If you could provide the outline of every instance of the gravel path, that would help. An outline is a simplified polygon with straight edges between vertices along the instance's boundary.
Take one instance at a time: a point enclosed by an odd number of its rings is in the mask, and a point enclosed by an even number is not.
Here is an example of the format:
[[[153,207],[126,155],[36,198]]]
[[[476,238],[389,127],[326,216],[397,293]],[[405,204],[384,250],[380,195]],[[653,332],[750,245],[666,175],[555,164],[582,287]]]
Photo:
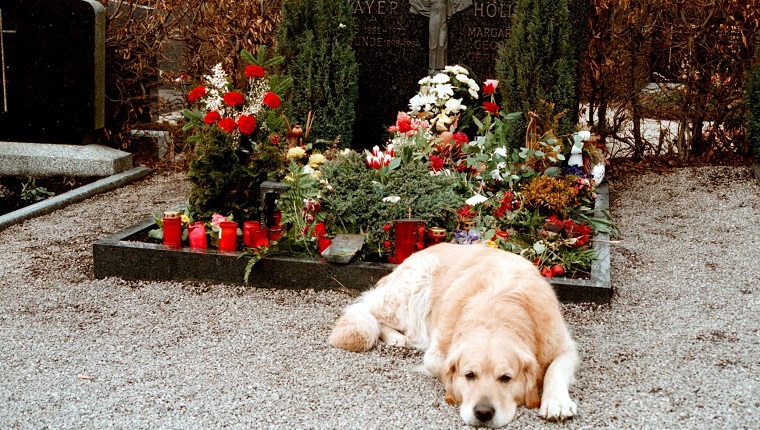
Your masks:
[[[179,174],[161,174],[0,232],[0,429],[168,428],[173,429],[263,428],[448,429],[463,427],[456,408],[444,403],[441,383],[413,370],[423,356],[416,350],[381,347],[363,355],[327,347],[325,342],[332,323],[351,298],[342,292],[282,291],[187,283],[126,282],[119,279],[93,280],[91,245],[97,239],[131,225],[186,198],[188,185]],[[583,358],[571,395],[578,403],[579,415],[569,423],[555,424],[542,421],[535,410],[520,409],[510,428],[587,429],[760,429],[760,299],[760,188],[747,168],[684,168],[665,175],[650,174],[633,176],[611,182],[611,211],[625,233],[622,242],[612,246],[612,282],[617,294],[610,306],[564,305],[564,311]]]

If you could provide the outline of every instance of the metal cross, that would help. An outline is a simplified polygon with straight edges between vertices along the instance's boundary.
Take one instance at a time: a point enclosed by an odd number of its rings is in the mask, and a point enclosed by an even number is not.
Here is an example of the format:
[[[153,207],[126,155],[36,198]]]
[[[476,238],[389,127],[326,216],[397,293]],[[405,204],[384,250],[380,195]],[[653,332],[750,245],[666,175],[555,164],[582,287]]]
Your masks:
[[[4,47],[3,38],[3,33],[15,33],[15,30],[4,30],[2,22],[2,11],[0,8],[0,67],[2,70],[3,101],[3,112],[7,112],[8,110],[7,93],[5,67]]]

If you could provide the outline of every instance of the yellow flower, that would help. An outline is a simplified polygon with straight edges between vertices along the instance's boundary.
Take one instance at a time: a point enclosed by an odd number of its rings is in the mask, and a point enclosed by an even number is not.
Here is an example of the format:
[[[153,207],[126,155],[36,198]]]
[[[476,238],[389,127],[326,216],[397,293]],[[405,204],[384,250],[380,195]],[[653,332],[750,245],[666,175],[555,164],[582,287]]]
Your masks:
[[[287,153],[287,158],[293,160],[303,157],[306,153],[305,149],[297,146],[296,147],[290,148]]]
[[[188,216],[183,214],[182,216],[181,214],[181,223],[184,224],[188,224],[190,220]]]
[[[492,240],[488,240],[487,242],[487,246],[491,248],[498,248],[498,245],[496,241]]]
[[[326,159],[324,155],[319,153],[315,153],[310,156],[308,161],[308,165],[315,169],[325,163]]]

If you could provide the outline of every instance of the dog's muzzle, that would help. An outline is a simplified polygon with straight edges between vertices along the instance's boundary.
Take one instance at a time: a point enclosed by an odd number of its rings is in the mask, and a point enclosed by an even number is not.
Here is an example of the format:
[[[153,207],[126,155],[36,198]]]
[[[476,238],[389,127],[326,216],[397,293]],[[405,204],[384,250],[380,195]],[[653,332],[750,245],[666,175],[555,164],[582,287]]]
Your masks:
[[[494,407],[488,404],[476,404],[473,409],[473,414],[481,423],[485,423],[489,421],[494,417],[495,411]]]

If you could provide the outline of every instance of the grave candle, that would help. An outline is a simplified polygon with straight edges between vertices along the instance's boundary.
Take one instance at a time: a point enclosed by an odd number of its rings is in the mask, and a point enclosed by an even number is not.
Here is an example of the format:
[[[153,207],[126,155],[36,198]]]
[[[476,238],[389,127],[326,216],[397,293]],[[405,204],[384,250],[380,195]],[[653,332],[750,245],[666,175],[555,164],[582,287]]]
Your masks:
[[[251,246],[255,248],[261,247],[265,247],[269,245],[269,230],[265,227],[263,228],[255,229],[250,232]]]
[[[394,221],[395,251],[395,255],[389,257],[390,262],[396,264],[400,264],[413,253],[424,247],[424,242],[425,222],[420,220],[412,219],[405,219]]]
[[[236,251],[237,231],[237,223],[230,221],[224,221],[219,224],[220,228],[219,239],[218,247],[220,251]]]
[[[175,211],[166,211],[163,215],[163,242],[165,246],[172,248],[181,248],[181,235],[182,231],[181,226],[181,216],[179,212]]]
[[[430,227],[427,231],[426,246],[428,247],[445,241],[446,237],[446,229],[439,227]]]
[[[188,227],[188,236],[191,248],[200,249],[207,249],[207,239],[205,230],[205,226],[203,222],[192,222]]]
[[[244,224],[243,234],[243,238],[244,244],[248,247],[252,247],[252,232],[256,231],[261,229],[259,221],[245,221]]]

